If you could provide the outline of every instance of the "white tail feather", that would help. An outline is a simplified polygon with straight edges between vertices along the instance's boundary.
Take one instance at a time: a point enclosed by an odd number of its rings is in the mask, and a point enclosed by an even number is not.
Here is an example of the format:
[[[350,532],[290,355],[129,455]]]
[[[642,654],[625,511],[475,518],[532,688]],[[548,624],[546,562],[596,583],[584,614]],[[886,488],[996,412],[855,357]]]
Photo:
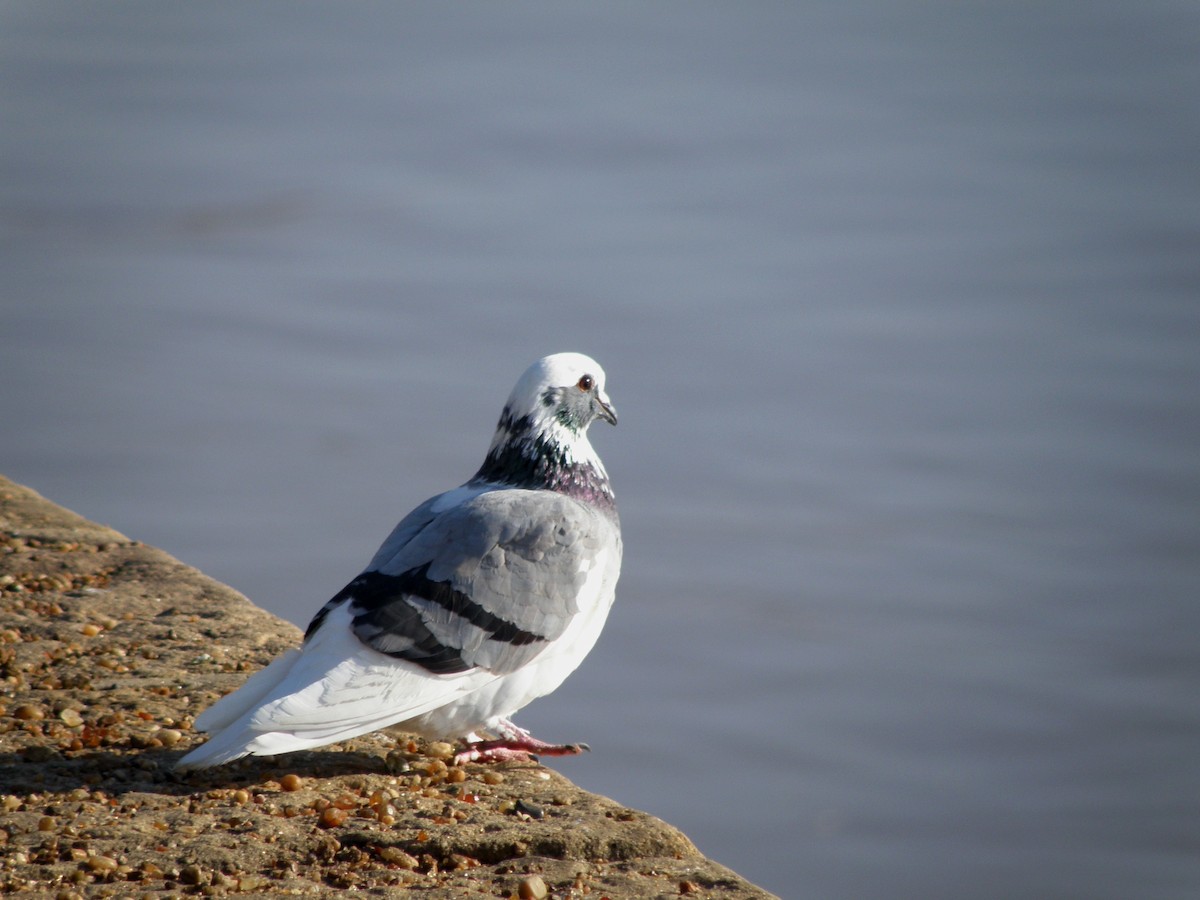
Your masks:
[[[419,717],[467,695],[496,678],[482,669],[449,676],[434,676],[417,665],[390,657],[363,645],[350,631],[348,611],[343,608],[332,611],[316,634],[303,648],[291,651],[248,680],[242,688],[218,702],[197,719],[197,728],[214,733],[208,742],[192,750],[176,764],[182,770],[218,765],[248,755],[270,755],[322,746]]]
[[[193,725],[196,731],[214,733],[221,730],[261,703],[286,676],[301,653],[300,649],[291,649],[274,660],[267,666],[253,675],[235,691],[228,694],[197,716]]]

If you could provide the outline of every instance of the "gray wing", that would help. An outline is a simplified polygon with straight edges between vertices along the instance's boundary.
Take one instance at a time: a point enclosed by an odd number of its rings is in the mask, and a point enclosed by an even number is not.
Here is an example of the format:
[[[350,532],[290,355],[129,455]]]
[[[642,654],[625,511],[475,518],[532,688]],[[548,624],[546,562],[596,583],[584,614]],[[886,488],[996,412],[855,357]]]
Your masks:
[[[399,525],[366,570],[330,602],[349,602],[356,636],[378,651],[414,662],[435,673],[447,674],[479,667],[500,674],[517,670],[562,634],[579,610],[580,594],[596,559],[620,553],[616,523],[590,507],[560,495],[542,491],[499,489],[480,493],[437,513],[438,500],[423,504]]]

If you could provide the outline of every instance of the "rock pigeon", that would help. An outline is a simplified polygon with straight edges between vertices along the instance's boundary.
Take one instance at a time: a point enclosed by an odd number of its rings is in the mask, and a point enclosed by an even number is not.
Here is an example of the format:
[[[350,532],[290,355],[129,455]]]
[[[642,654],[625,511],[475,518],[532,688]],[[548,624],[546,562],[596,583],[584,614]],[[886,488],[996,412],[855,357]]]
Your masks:
[[[597,417],[615,426],[618,417],[604,389],[605,373],[593,359],[579,353],[559,353],[537,361],[520,377],[505,406],[482,466],[466,484],[427,500],[399,522],[363,571],[315,614],[299,648],[290,650],[198,716],[194,728],[212,735],[178,762],[179,769],[211,767],[249,755],[270,755],[322,746],[391,726],[428,737],[464,739],[456,762],[489,761],[579,753],[586,745],[544,743],[510,721],[514,712],[558,687],[594,646],[613,602],[623,552],[616,503],[606,472],[586,433]]]

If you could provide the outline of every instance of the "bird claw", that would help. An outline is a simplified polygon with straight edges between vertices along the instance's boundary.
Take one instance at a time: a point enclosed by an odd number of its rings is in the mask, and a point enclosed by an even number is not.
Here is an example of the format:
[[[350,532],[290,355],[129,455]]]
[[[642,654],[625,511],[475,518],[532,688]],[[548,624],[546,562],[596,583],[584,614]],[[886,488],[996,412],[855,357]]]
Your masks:
[[[454,757],[454,765],[462,765],[468,763],[481,763],[479,764],[506,762],[537,762],[537,757],[526,751],[501,747],[483,748],[477,746],[469,745],[465,749],[457,753]]]
[[[455,764],[460,765],[464,763],[489,763],[513,761],[536,762],[539,756],[562,756],[577,755],[585,751],[590,751],[590,746],[585,743],[561,744],[551,744],[532,737],[529,733],[507,738],[469,742],[454,757]]]

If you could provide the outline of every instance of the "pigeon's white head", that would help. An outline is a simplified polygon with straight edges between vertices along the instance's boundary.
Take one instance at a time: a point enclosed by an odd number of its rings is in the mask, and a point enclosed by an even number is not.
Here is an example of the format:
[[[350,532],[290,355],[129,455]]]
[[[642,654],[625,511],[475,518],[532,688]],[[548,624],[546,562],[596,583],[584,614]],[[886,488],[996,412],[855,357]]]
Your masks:
[[[563,486],[587,482],[589,496],[596,488],[611,497],[604,468],[587,438],[587,428],[598,418],[615,425],[618,417],[605,389],[605,372],[596,361],[580,353],[560,353],[542,358],[529,367],[518,380],[504,408],[484,464],[475,479],[563,491]]]
[[[614,425],[618,422],[615,410],[604,390],[605,374],[601,366],[588,356],[577,353],[560,353],[542,358],[529,367],[518,381],[506,405],[506,411],[515,419],[528,415],[544,429],[559,425],[576,435],[581,435],[597,417]]]

